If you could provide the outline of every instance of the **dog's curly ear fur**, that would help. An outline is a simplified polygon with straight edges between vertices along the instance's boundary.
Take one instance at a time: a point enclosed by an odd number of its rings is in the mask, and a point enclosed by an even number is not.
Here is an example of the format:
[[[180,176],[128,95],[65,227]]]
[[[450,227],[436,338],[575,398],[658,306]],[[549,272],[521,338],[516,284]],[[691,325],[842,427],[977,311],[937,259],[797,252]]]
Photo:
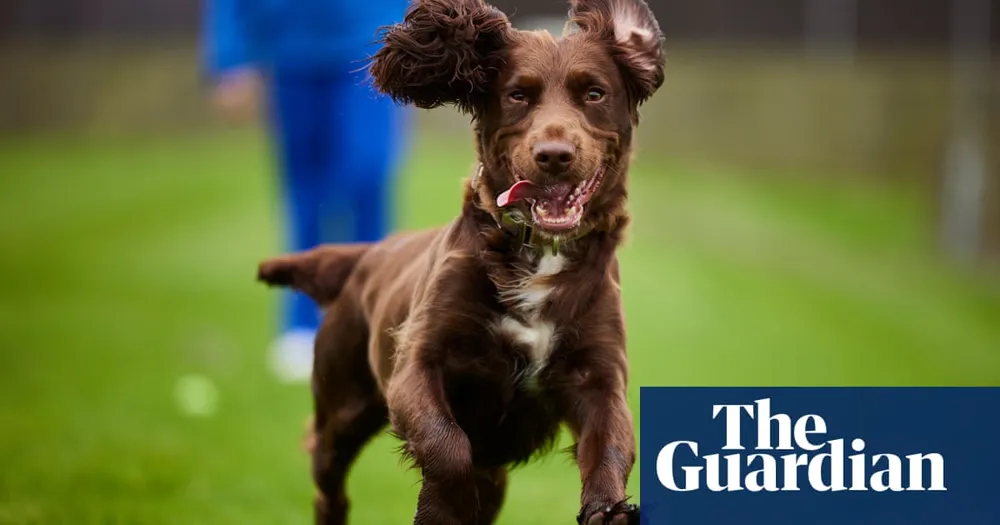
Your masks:
[[[631,95],[637,104],[642,104],[663,84],[664,75],[663,35],[652,11],[644,0],[570,0],[570,22],[584,32],[591,33],[606,42],[627,81]]]
[[[465,113],[473,113],[482,102],[497,74],[513,32],[509,21],[505,14],[480,0],[415,0],[408,9],[402,22],[382,30],[380,40],[383,45],[373,57],[369,70],[377,88],[397,101],[428,109],[451,103]]]

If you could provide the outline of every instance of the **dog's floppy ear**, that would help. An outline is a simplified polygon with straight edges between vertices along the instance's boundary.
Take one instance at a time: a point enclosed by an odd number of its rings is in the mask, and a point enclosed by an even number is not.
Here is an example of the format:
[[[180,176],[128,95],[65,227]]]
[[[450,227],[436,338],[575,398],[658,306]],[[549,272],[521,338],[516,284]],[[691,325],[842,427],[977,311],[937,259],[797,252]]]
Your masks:
[[[594,34],[607,44],[627,81],[630,92],[637,104],[644,102],[662,85],[664,78],[663,36],[658,23],[646,2],[642,0],[570,0],[570,22],[582,31]]]
[[[480,0],[415,0],[408,9],[402,22],[384,29],[381,34],[382,46],[373,58],[369,68],[376,86],[396,101],[427,109],[451,103],[465,113],[472,113],[482,101],[496,77],[505,52],[514,30],[505,14]]]

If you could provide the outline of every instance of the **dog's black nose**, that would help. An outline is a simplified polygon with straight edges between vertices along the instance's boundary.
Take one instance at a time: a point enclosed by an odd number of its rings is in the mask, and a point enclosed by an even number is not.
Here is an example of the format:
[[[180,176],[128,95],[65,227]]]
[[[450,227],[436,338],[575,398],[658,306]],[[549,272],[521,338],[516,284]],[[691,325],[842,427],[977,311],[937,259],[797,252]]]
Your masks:
[[[576,147],[567,142],[549,141],[536,144],[533,149],[534,158],[540,169],[549,173],[558,173],[567,171],[575,158]]]

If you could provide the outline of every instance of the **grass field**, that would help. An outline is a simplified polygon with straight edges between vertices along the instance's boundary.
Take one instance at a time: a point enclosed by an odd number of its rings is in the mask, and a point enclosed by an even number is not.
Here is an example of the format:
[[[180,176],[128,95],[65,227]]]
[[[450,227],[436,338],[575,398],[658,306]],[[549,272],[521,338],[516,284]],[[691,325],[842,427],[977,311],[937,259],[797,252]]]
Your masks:
[[[310,522],[312,491],[299,441],[310,405],[306,387],[281,385],[267,373],[265,351],[274,329],[275,294],[253,282],[256,262],[278,250],[278,213],[266,154],[257,135],[233,132],[177,139],[120,141],[26,140],[0,143],[0,461],[0,524],[285,524]],[[634,171],[632,201],[634,228],[622,255],[633,376],[631,402],[637,407],[639,385],[1000,384],[1000,283],[935,262],[927,214],[915,192],[842,183],[781,182],[719,167],[683,166],[647,154]],[[466,140],[426,133],[421,136],[400,188],[400,222],[408,228],[442,223],[454,214],[460,194],[459,178],[473,162]],[[406,523],[412,516],[418,477],[400,468],[392,440],[383,436],[366,451],[350,479],[355,524]],[[568,457],[556,454],[516,472],[501,523],[570,523],[577,510],[579,481]],[[179,411],[173,394],[179,378],[189,373],[209,377],[218,388],[218,408],[212,417],[190,417]]]

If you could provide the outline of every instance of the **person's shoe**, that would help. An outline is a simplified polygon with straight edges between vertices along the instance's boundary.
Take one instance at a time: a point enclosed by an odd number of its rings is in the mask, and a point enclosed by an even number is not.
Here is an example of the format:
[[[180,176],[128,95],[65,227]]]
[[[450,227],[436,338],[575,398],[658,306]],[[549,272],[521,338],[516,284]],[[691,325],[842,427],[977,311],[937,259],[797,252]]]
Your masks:
[[[310,379],[313,365],[314,353],[315,331],[304,329],[296,329],[283,334],[272,344],[270,352],[272,369],[279,379],[286,382],[304,382]]]

